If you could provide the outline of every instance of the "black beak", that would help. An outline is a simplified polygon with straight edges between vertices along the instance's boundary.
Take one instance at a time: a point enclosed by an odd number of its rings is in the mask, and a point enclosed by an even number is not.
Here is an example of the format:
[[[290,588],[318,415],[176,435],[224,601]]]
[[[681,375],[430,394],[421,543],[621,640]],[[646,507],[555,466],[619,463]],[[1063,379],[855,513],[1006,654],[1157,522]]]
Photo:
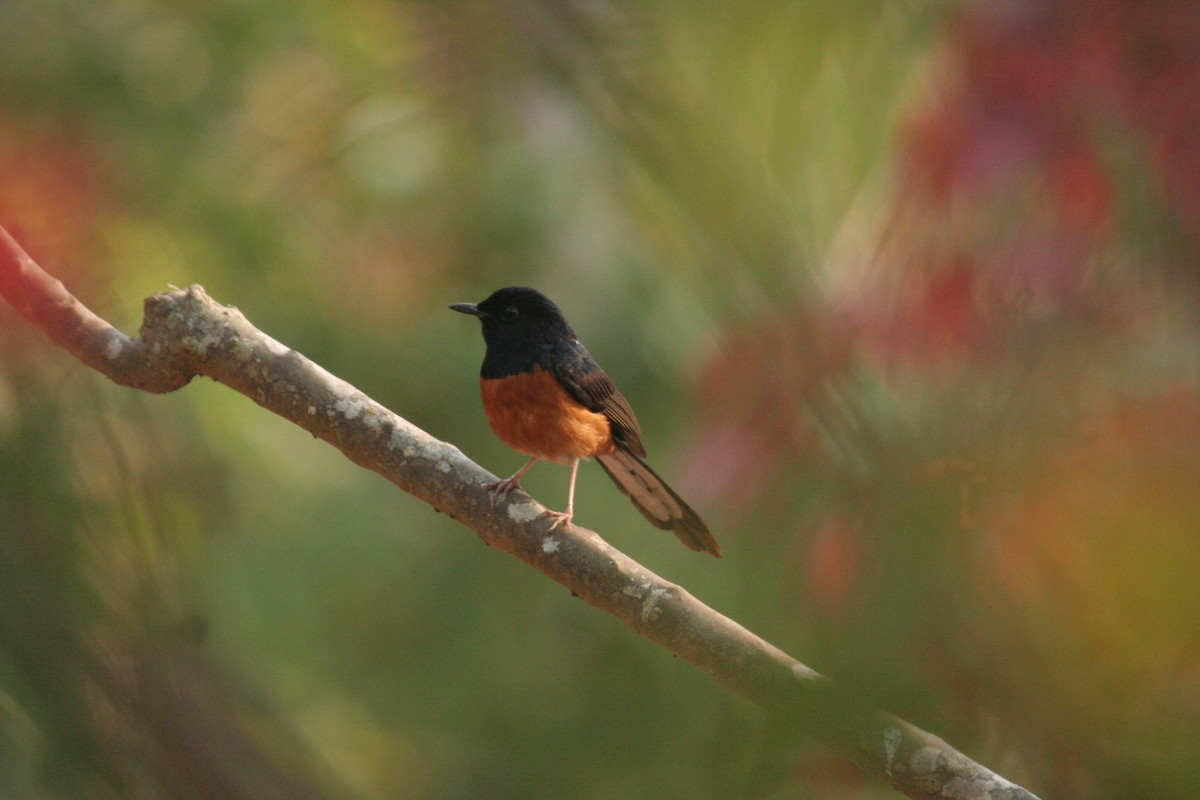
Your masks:
[[[480,316],[480,312],[476,304],[470,303],[457,303],[449,306],[449,308],[460,313],[462,313],[479,317]]]

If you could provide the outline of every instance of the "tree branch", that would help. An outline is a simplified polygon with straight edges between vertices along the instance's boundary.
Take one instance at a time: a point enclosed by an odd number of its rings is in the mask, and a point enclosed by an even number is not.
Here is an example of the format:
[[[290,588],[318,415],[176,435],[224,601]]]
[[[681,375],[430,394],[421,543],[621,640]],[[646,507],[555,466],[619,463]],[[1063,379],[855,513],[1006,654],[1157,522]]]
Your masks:
[[[483,484],[497,479],[454,448],[406,421],[326,370],[256,329],[236,308],[216,304],[199,285],[147,297],[140,339],[128,337],[91,312],[42,269],[0,227],[0,294],[59,345],[118,384],[163,393],[184,386],[195,374],[211,377],[339,449],[347,457],[464,524],[487,544],[515,556],[738,693],[814,736],[897,790],[917,799],[934,795],[965,800],[1036,800],[1034,795],[986,769],[936,737],[900,719],[860,703],[819,674],[608,545],[595,533],[576,526],[547,535],[542,505],[518,490],[496,510]]]

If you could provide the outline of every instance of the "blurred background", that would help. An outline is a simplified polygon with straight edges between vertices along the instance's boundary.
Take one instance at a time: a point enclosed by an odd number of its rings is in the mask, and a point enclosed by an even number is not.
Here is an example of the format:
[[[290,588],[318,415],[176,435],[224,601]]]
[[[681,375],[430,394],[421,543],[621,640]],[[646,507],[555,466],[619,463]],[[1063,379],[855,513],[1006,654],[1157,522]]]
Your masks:
[[[533,284],[555,298],[638,411],[653,464],[710,520],[727,557],[703,559],[647,525],[594,465],[580,470],[578,521],[793,655],[1047,798],[1191,798],[1200,782],[1200,143],[1200,4],[1170,0],[782,2],[731,4],[597,0],[522,2],[8,0],[0,4],[0,222],[81,299],[120,328],[136,332],[145,295],[196,282],[258,326],[502,476],[523,462],[490,435],[477,396],[479,326],[445,309],[509,284]],[[822,746],[778,731],[762,712],[311,437],[207,379],[165,397],[122,390],[81,366],[5,305],[0,307],[0,796],[18,798],[893,798]],[[566,470],[539,465],[524,486],[551,508],[565,502]]]

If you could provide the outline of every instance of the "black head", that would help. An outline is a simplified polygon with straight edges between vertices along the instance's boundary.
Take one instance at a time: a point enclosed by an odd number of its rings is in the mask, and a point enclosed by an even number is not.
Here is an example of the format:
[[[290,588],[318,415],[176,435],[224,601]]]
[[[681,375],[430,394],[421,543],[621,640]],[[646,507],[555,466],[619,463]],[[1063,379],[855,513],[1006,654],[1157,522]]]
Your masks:
[[[485,341],[489,344],[542,342],[565,338],[573,340],[577,337],[560,310],[550,299],[536,290],[528,287],[507,287],[498,290],[478,304],[460,303],[449,306],[455,311],[479,317],[482,323]]]

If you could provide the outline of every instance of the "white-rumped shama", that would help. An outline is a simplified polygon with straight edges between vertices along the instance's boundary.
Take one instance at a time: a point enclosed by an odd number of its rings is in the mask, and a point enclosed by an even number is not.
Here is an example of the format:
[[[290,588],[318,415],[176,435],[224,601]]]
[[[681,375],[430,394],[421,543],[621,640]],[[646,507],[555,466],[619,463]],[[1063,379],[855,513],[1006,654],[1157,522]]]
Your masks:
[[[547,512],[556,519],[550,530],[572,520],[576,473],[580,459],[595,457],[612,480],[655,527],[673,531],[687,547],[720,557],[722,551],[702,518],[642,460],[646,455],[636,417],[623,395],[582,344],[558,307],[540,292],[528,287],[500,288],[480,304],[456,303],[450,309],[480,318],[487,351],[481,369],[481,392],[485,414],[494,433],[512,449],[531,457],[513,476],[488,485],[494,496],[502,499],[536,461],[543,460],[570,465],[570,479],[566,512]]]

